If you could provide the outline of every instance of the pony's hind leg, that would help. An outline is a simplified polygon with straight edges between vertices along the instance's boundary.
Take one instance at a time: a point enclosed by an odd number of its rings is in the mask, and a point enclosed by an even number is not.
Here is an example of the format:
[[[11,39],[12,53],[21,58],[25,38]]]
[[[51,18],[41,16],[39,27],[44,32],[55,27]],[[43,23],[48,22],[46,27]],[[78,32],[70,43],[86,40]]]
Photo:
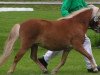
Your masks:
[[[10,68],[8,72],[7,71],[8,74],[13,73],[19,60],[21,59],[24,54],[25,54],[26,50],[22,49],[21,48],[15,57],[14,61]]]
[[[23,56],[26,52],[32,45],[30,44],[32,44],[30,40],[26,40],[28,41],[23,41],[22,44],[21,48],[16,55],[14,59],[13,63],[8,71],[8,75],[9,74],[13,73],[15,69],[17,64],[19,61]]]
[[[38,65],[43,72],[44,73],[48,73],[47,69],[40,63],[37,57],[37,55],[38,45],[33,45],[31,48],[31,55],[30,56],[33,61]]]
[[[61,61],[56,68],[53,69],[51,73],[52,75],[56,75],[56,74],[63,65],[64,65],[68,55],[70,51],[71,50],[63,50],[63,52],[62,56]]]

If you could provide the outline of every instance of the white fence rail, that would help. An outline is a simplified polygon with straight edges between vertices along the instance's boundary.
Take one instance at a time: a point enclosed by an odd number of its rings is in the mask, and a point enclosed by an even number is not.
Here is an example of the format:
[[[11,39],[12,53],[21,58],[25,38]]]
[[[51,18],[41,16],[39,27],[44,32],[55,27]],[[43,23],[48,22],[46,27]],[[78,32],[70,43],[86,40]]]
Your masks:
[[[13,11],[34,11],[34,9],[32,8],[28,8],[20,7],[22,8],[16,7],[12,8],[14,7],[1,7],[0,10],[0,12],[4,12]]]
[[[20,5],[27,4],[27,5],[30,4],[39,4],[37,5],[44,4],[57,4],[58,5],[63,3],[59,1],[53,1],[51,2],[0,2],[0,4],[22,4]],[[100,2],[86,2],[89,4],[93,3],[91,4],[98,4],[96,5],[100,4]]]

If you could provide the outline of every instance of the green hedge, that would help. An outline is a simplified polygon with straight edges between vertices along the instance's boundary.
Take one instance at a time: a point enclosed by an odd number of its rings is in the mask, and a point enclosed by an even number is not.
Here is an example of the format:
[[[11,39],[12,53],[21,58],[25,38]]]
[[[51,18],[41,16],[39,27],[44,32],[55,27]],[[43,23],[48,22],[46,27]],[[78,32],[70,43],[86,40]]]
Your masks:
[[[92,30],[89,29],[87,33],[87,34],[91,41],[93,47],[97,47],[100,46],[100,33],[97,33]]]

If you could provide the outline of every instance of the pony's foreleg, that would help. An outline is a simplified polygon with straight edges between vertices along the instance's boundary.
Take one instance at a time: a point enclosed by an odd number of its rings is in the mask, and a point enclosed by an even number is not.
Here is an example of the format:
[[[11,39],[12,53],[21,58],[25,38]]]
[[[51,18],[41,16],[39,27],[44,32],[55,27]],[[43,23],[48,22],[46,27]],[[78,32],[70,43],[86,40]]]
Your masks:
[[[79,52],[90,60],[91,64],[91,66],[94,72],[98,72],[97,66],[96,65],[93,61],[93,59],[91,55],[83,48],[83,45],[77,42],[73,44],[73,46],[75,49],[75,50]]]
[[[51,73],[53,75],[55,75],[59,70],[65,63],[68,55],[70,51],[71,50],[63,50],[63,52],[62,56],[61,61],[56,68],[53,69]]]
[[[38,65],[43,72],[44,73],[48,73],[47,69],[40,63],[37,57],[37,53],[38,47],[37,45],[33,45],[31,48],[31,55],[30,56],[33,61]]]

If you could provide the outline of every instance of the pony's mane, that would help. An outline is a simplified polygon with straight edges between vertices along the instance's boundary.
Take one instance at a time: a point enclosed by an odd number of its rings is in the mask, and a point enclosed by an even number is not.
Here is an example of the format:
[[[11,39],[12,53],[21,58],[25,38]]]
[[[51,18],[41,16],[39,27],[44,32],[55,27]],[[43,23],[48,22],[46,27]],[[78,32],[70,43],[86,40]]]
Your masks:
[[[82,9],[74,12],[67,16],[57,19],[58,20],[67,19],[72,18],[77,15],[85,11],[90,10],[90,8],[82,8]]]

